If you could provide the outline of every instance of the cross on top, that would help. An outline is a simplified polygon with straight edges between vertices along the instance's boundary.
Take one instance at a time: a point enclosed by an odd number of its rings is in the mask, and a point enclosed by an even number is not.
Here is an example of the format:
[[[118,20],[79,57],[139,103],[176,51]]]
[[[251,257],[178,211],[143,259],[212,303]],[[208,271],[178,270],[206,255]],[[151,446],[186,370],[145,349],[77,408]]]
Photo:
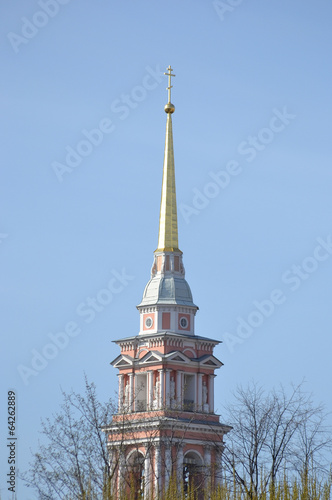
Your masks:
[[[167,67],[168,72],[165,72],[164,75],[168,76],[168,87],[166,88],[168,91],[168,102],[171,103],[171,88],[173,87],[171,84],[171,77],[175,77],[177,75],[172,74],[173,69],[172,69],[170,65],[169,65],[168,69]]]

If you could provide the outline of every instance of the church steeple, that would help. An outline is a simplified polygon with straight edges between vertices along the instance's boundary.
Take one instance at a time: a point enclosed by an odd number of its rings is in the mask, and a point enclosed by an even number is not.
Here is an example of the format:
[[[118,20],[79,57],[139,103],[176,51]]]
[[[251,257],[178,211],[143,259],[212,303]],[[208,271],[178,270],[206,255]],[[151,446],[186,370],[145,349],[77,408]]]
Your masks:
[[[171,77],[177,76],[172,73],[171,65],[164,74],[169,77],[169,84],[167,88],[168,92],[168,101],[164,109],[167,114],[165,146],[163,172],[162,190],[161,199],[159,225],[158,247],[156,252],[180,252],[178,245],[178,235],[177,212],[176,198],[175,175],[174,153],[173,144],[172,120],[171,116],[175,109],[174,105],[171,102]]]
[[[164,158],[162,188],[160,210],[158,246],[154,253],[154,260],[151,272],[151,278],[145,288],[142,301],[138,306],[141,318],[140,327],[140,334],[152,334],[169,331],[189,335],[194,335],[194,317],[198,308],[194,303],[190,288],[185,278],[185,272],[182,259],[182,253],[178,246],[178,232],[174,161],[172,119],[175,108],[171,101],[171,78],[175,76],[170,65],[165,73],[168,77],[168,102],[164,108],[167,115],[165,147]]]
[[[207,491],[217,490],[222,481],[221,456],[223,448],[223,437],[231,428],[220,423],[214,409],[214,391],[215,371],[223,365],[213,354],[213,349],[220,341],[195,334],[195,317],[198,307],[194,304],[190,288],[185,278],[181,252],[178,247],[178,236],[172,127],[172,115],[175,109],[171,101],[171,83],[172,69],[169,65],[165,74],[169,77],[168,93],[166,134],[159,230],[158,248],[154,253],[150,279],[145,288],[141,303],[137,306],[140,317],[139,334],[113,341],[121,348],[121,353],[111,364],[118,369],[119,387],[118,413],[113,415],[111,424],[103,428],[108,434],[108,448],[112,473],[111,487],[114,498],[127,498],[131,487],[140,498],[146,500],[163,498],[171,484],[177,488],[179,497],[192,485],[198,498],[203,498],[203,485]]]

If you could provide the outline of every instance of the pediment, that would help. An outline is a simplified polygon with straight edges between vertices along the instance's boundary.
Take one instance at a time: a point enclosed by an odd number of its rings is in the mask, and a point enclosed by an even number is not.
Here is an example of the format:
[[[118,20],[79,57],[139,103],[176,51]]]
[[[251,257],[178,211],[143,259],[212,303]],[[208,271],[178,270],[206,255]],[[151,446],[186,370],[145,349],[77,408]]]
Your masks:
[[[140,363],[142,364],[147,363],[158,363],[162,362],[163,358],[163,356],[159,353],[155,351],[150,351],[144,356],[140,359]]]
[[[179,356],[176,356],[172,357],[172,360],[175,361],[183,361],[183,358],[178,355]]]
[[[111,365],[117,368],[122,368],[131,366],[133,363],[133,358],[129,357],[131,356],[119,355],[115,360],[111,362]]]
[[[223,364],[223,363],[214,356],[212,355],[205,355],[198,359],[197,361],[199,361],[200,365],[203,366],[214,368],[219,368],[224,365]]]
[[[169,353],[167,356],[168,361],[172,361],[184,363],[189,363],[193,360],[183,353],[179,351],[174,351],[176,352]]]

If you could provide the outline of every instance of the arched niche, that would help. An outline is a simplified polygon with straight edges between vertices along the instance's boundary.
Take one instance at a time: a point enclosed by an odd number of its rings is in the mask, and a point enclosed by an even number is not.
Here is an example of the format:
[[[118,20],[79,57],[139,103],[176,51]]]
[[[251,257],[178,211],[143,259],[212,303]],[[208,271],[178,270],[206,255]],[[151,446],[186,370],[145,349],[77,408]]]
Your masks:
[[[126,462],[127,464],[127,473],[125,474],[127,486],[127,488],[130,493],[133,500],[138,500],[143,499],[144,495],[145,477],[144,465],[145,459],[143,452],[134,448],[127,456]]]
[[[203,470],[204,463],[203,459],[200,453],[196,450],[188,450],[185,454],[183,460],[183,484],[184,492],[187,496],[190,492],[194,492],[195,498],[200,499],[204,497],[204,468]]]

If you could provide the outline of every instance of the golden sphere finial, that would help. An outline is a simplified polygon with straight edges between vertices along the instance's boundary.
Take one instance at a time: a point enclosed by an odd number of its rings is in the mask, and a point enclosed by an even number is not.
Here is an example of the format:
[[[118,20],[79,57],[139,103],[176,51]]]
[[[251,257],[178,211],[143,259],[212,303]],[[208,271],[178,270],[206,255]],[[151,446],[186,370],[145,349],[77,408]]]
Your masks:
[[[164,109],[166,113],[170,113],[170,114],[174,113],[175,109],[175,107],[172,103],[168,102],[165,106]]]

